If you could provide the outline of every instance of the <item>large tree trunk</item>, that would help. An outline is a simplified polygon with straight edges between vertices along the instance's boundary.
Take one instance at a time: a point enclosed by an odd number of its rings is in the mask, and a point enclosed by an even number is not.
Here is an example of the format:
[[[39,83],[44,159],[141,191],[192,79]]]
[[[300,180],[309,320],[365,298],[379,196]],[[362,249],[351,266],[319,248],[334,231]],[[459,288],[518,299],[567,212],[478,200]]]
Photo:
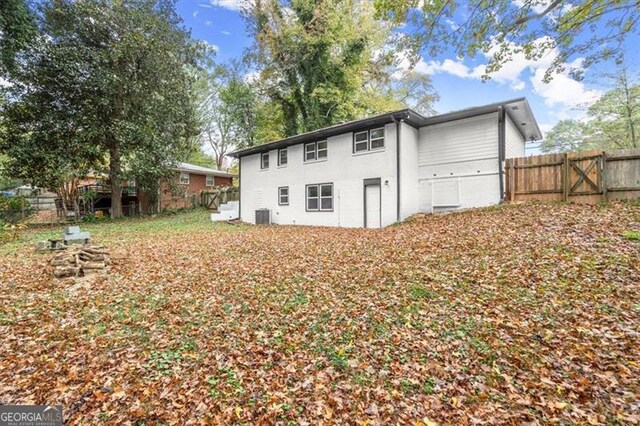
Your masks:
[[[110,148],[110,165],[109,163],[111,186],[111,218],[117,218],[122,217],[122,191],[121,170],[119,146],[117,142]]]

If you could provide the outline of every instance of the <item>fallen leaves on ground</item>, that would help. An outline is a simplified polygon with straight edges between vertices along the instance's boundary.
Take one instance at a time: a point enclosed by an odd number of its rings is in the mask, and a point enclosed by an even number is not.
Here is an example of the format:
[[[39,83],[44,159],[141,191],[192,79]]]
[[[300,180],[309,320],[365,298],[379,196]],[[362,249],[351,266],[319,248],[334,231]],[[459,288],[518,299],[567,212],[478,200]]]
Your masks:
[[[52,279],[47,255],[35,254],[27,243],[0,255],[0,403],[61,403],[70,423],[224,423],[375,424],[386,422],[420,425],[494,423],[638,423],[640,419],[640,244],[624,234],[640,231],[640,205],[623,203],[606,206],[523,205],[419,217],[382,230],[340,229],[306,227],[215,227],[205,221],[193,226],[181,225],[182,216],[158,219],[159,233],[151,222],[139,227],[96,228],[93,241],[108,247],[113,255],[109,276],[74,291],[67,291],[68,281]]]

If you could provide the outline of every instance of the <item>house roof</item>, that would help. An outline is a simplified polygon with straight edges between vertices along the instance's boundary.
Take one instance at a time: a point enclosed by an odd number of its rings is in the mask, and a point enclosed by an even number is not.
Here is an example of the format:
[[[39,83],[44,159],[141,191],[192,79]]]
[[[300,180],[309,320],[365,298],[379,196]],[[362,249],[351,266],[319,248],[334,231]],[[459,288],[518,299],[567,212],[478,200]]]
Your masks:
[[[188,163],[181,162],[173,169],[182,172],[187,172],[197,174],[211,175],[215,176],[226,177],[235,177],[238,175],[234,174],[225,172]]]
[[[528,142],[543,138],[527,99],[523,97],[496,103],[468,108],[447,113],[426,117],[408,108],[389,112],[366,118],[346,122],[271,142],[261,145],[234,151],[229,155],[237,158],[274,149],[279,149],[301,143],[309,142],[363,129],[386,124],[399,120],[403,120],[415,128],[447,122],[495,112],[503,107],[516,126]]]

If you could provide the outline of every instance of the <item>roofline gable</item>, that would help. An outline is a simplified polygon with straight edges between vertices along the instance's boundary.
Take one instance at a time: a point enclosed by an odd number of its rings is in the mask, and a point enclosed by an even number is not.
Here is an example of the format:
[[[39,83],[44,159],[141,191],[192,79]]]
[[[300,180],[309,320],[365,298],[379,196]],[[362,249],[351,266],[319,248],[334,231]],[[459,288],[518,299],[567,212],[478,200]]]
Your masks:
[[[391,123],[401,120],[416,128],[428,126],[496,112],[503,108],[507,110],[514,123],[527,141],[540,140],[542,136],[538,125],[528,102],[524,97],[509,100],[450,112],[426,117],[409,108],[389,112],[366,118],[345,122],[260,145],[234,151],[227,155],[237,158],[249,155],[265,152],[276,149],[282,149],[293,145],[321,140],[342,134]],[[524,129],[529,123],[531,123],[528,128]]]

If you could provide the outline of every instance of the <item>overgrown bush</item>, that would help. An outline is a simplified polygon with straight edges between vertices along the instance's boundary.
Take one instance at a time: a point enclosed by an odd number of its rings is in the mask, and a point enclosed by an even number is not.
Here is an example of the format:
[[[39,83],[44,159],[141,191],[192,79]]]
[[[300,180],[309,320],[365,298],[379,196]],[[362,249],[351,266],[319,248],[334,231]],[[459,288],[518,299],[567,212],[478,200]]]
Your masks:
[[[35,213],[35,211],[29,202],[22,196],[15,196],[9,197],[4,195],[0,195],[0,221],[11,224],[15,224],[25,220]]]

